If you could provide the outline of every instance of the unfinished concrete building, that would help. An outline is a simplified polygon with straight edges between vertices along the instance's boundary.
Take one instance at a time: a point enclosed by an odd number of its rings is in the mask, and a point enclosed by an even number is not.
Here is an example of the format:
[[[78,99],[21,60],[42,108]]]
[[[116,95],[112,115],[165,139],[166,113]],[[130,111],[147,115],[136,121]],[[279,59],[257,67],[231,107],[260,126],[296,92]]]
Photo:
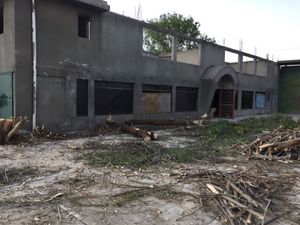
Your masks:
[[[110,114],[117,119],[168,119],[197,118],[206,113],[214,106],[217,110],[215,116],[227,118],[249,115],[273,113],[277,111],[278,85],[278,66],[275,62],[236,50],[185,36],[179,33],[162,29],[149,24],[109,12],[109,6],[105,1],[97,0],[0,0],[0,117],[26,115],[33,118],[33,126],[45,125],[51,129],[76,130],[93,128]],[[146,28],[173,36],[172,51],[168,57],[157,56],[145,51],[143,43],[143,34]],[[181,51],[177,49],[176,42],[179,38],[198,42],[199,48],[191,51]],[[237,60],[226,60],[226,55],[231,55]]]

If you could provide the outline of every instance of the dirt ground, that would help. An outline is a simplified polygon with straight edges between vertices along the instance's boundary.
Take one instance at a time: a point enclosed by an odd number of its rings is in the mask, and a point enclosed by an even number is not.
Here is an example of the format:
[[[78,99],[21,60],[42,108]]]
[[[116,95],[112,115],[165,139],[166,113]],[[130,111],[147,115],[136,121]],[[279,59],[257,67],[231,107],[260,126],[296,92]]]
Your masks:
[[[201,202],[193,197],[194,193],[199,193],[199,181],[187,180],[180,180],[174,174],[194,173],[198,171],[218,170],[223,171],[243,171],[257,165],[268,170],[269,174],[276,174],[284,171],[294,175],[294,185],[288,197],[295,210],[300,205],[300,166],[299,162],[248,161],[238,152],[235,157],[220,157],[213,160],[199,160],[195,163],[175,163],[149,166],[145,168],[134,168],[110,165],[98,167],[88,166],[85,159],[81,156],[103,146],[125,145],[129,143],[140,143],[139,139],[127,134],[107,134],[94,137],[80,138],[68,140],[48,141],[36,141],[32,143],[4,146],[0,147],[0,224],[90,224],[101,224],[122,225],[131,224],[160,225],[217,225],[222,223],[209,208],[202,207]],[[195,141],[195,137],[190,137],[178,135],[178,130],[171,129],[158,131],[160,138],[154,145],[166,148],[187,148]],[[271,224],[299,224],[300,222],[291,218],[299,216],[300,210],[288,211]],[[172,134],[176,132],[176,137]]]

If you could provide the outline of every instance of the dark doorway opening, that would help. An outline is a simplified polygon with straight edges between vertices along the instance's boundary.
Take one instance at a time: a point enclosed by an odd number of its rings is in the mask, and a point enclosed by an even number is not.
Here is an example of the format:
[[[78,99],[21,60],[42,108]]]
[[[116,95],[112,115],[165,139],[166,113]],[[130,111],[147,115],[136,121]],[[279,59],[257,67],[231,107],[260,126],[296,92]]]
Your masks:
[[[213,100],[211,106],[211,108],[215,108],[216,110],[214,114],[214,117],[227,118],[232,118],[234,117],[235,103],[235,97],[234,82],[232,78],[228,75],[224,75],[220,80],[218,84],[218,88],[216,89]]]

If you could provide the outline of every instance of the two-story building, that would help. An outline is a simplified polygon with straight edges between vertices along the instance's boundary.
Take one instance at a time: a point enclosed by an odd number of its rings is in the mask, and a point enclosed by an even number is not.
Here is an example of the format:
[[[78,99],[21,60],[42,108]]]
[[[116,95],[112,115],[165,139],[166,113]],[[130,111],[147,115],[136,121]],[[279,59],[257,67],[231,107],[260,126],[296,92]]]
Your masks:
[[[207,112],[213,107],[217,108],[216,117],[231,117],[271,113],[277,112],[278,84],[278,66],[275,62],[237,50],[189,37],[182,34],[155,27],[147,23],[109,12],[109,4],[100,0],[0,0],[0,117],[25,116],[32,118],[32,126],[43,125],[53,129],[73,130],[93,128],[110,114],[119,120],[132,119],[181,119],[187,117],[197,118]],[[156,55],[147,52],[143,43],[145,29],[149,29],[172,36],[172,50],[168,56]],[[198,43],[198,49],[187,51],[177,50],[177,39],[186,39]],[[228,54],[234,55],[237,61],[225,60]]]

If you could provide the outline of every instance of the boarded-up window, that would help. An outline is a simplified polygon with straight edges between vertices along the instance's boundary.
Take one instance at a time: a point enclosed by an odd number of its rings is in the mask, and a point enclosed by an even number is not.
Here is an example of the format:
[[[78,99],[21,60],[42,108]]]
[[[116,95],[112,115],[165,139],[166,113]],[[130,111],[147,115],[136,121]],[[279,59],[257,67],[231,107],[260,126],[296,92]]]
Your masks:
[[[133,84],[129,83],[117,82],[95,81],[95,115],[124,114],[133,114]]]
[[[241,108],[244,109],[252,109],[253,105],[253,96],[254,92],[252,91],[242,91],[242,104]]]
[[[3,6],[0,5],[0,33],[1,35],[4,31],[4,11]]]
[[[90,39],[90,17],[88,16],[79,15],[78,18],[78,36],[82,38]]]
[[[77,82],[77,116],[80,117],[84,116],[88,116],[88,80],[78,79]]]
[[[176,112],[184,112],[197,111],[197,104],[198,94],[198,90],[197,88],[185,87],[177,87],[176,90]]]
[[[144,113],[164,113],[171,112],[171,107],[172,103],[171,102],[172,97],[171,96],[172,91],[172,87],[168,86],[152,85],[143,85],[143,99]]]
[[[263,92],[256,92],[256,97],[255,102],[257,110],[258,109],[263,109],[265,108],[266,94]]]

